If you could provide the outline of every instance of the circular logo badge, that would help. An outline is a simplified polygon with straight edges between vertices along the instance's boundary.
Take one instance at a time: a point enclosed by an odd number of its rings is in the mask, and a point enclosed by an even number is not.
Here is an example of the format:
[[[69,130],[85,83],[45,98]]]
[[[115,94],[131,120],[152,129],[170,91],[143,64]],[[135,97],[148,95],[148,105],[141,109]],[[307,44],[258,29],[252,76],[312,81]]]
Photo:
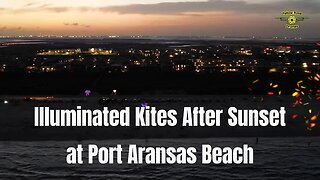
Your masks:
[[[297,20],[298,19],[294,16],[289,16],[287,22],[288,20],[288,24],[292,25],[296,24]]]

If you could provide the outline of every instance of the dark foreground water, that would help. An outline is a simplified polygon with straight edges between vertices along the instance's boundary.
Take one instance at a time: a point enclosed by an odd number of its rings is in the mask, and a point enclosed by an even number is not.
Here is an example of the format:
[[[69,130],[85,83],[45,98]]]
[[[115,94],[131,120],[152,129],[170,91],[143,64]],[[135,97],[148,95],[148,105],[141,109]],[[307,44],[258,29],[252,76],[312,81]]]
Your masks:
[[[128,178],[139,179],[143,178],[162,179],[297,179],[299,180],[320,179],[320,137],[298,137],[294,138],[260,138],[257,144],[255,138],[221,138],[199,139],[167,139],[145,140],[118,140],[96,141],[85,141],[81,142],[71,141],[55,142],[51,141],[43,142],[0,142],[0,179],[96,179],[119,179]],[[197,153],[199,163],[192,165],[102,165],[98,164],[90,165],[67,165],[65,161],[66,151],[66,147],[83,144],[85,148],[88,143],[102,146],[113,146],[117,144],[121,144],[126,147],[130,144],[135,144],[143,146],[185,146],[183,147],[195,146],[201,152],[201,145],[208,144],[221,147],[230,146],[242,146],[245,142],[254,148],[254,165],[200,165],[202,153]]]

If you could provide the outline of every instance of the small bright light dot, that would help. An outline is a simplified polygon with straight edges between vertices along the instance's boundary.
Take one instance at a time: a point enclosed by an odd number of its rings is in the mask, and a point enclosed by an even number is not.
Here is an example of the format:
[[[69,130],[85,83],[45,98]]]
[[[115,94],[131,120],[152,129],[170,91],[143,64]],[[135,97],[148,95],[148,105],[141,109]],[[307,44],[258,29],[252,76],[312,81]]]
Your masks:
[[[9,103],[6,99],[4,102],[4,104],[8,104]]]
[[[90,96],[91,94],[91,90],[86,90],[85,93],[86,96]]]
[[[308,64],[307,63],[303,63],[302,66],[303,68],[307,68],[308,66]]]
[[[112,93],[112,95],[117,95],[117,90],[113,90]]]

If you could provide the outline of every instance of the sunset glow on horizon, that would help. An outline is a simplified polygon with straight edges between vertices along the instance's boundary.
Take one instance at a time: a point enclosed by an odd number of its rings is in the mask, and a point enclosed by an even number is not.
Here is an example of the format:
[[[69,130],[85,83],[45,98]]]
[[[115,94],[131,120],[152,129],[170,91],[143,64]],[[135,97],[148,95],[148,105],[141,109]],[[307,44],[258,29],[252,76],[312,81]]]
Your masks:
[[[282,0],[275,0],[271,1],[263,0],[256,1],[250,0],[243,1],[239,0],[145,0],[136,1],[132,0],[115,1],[93,0],[86,0],[78,1],[74,0],[66,1],[59,0],[55,1],[41,0],[0,0],[0,36],[29,35],[169,35],[204,36],[277,36],[318,37],[317,29],[320,27],[320,22],[315,19],[320,19],[320,0],[311,0],[307,1],[297,0],[288,1]],[[275,19],[284,9],[295,9],[305,12],[306,16],[310,17],[310,20],[303,22],[300,30],[290,31],[283,28],[283,24]]]

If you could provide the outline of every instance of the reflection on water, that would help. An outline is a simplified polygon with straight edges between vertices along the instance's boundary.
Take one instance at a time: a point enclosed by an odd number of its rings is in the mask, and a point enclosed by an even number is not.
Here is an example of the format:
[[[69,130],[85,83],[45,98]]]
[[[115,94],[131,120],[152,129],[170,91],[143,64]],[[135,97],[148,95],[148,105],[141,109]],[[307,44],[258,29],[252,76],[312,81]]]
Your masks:
[[[81,142],[71,141],[55,142],[51,141],[41,142],[0,142],[0,179],[16,177],[25,178],[48,179],[46,178],[61,179],[69,178],[76,179],[104,179],[113,178],[117,179],[128,178],[138,179],[143,178],[166,179],[170,178],[191,179],[207,178],[210,179],[219,179],[223,178],[232,179],[238,178],[243,179],[303,179],[319,179],[320,175],[320,137],[300,137],[298,138],[260,138],[257,145],[255,138],[221,138],[199,139],[168,139],[146,140],[118,140],[96,141],[87,141]],[[135,144],[143,146],[182,146],[186,147],[191,146],[197,147],[199,153],[202,144],[209,144],[222,147],[229,146],[242,146],[245,142],[254,148],[254,165],[203,165],[199,163],[192,165],[102,165],[98,164],[90,165],[67,165],[65,161],[66,152],[66,148],[70,146],[75,146],[80,143],[83,144],[85,148],[87,144],[96,144],[99,146],[113,146],[117,144],[122,144],[125,148],[130,144]],[[201,154],[198,153],[198,162],[201,162]]]

